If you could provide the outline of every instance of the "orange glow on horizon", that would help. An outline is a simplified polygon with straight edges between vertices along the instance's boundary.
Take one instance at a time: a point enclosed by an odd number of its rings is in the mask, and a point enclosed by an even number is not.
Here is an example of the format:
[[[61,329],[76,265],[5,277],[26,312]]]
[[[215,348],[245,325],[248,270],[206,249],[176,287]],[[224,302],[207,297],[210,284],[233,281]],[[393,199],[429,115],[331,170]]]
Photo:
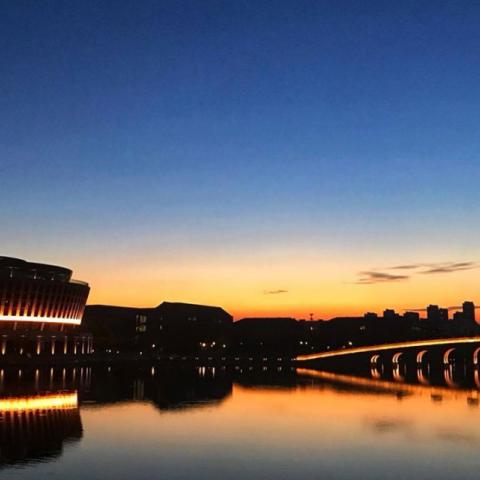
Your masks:
[[[185,253],[166,256],[150,251],[144,251],[130,262],[119,265],[117,257],[107,252],[101,260],[84,258],[69,262],[74,264],[78,275],[88,280],[91,289],[88,303],[138,307],[154,307],[164,301],[181,302],[220,306],[233,315],[235,320],[247,317],[290,317],[309,320],[311,312],[315,320],[345,316],[362,316],[367,312],[382,313],[385,308],[393,308],[399,313],[433,304],[449,307],[478,298],[477,283],[478,271],[470,270],[440,275],[417,275],[405,281],[370,284],[356,284],[357,272],[365,270],[365,261],[360,262],[356,255],[339,259],[334,255],[309,251],[275,250],[274,251],[236,252],[198,255]],[[368,263],[383,265],[396,264],[397,260],[390,258],[376,259],[372,257]]]

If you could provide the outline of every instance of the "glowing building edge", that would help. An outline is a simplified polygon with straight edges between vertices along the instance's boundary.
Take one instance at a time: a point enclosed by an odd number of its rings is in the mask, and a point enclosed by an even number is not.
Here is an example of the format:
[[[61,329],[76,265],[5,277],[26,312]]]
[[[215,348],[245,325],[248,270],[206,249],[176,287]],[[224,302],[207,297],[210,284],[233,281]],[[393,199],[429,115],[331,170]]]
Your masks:
[[[68,318],[52,317],[28,316],[10,316],[0,315],[0,321],[25,322],[53,323],[61,324],[65,324],[80,325],[81,323],[81,319]]]

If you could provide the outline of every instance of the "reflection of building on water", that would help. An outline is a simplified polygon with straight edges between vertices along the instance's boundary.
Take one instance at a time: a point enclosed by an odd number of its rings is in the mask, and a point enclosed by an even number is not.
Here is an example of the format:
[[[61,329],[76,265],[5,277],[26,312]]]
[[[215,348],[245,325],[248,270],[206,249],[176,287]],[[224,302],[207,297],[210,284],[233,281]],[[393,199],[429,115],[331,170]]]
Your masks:
[[[64,444],[80,440],[82,436],[82,427],[78,404],[78,397],[77,392],[63,392],[61,393],[15,397],[6,397],[0,398],[0,465],[5,466],[20,463],[43,461],[59,456],[62,452]]]
[[[47,391],[52,392],[69,390],[71,391],[88,389],[90,384],[92,367],[50,367],[48,368],[12,368],[0,369],[0,397],[5,395],[18,397],[36,394]]]
[[[180,374],[180,378],[176,375],[169,375],[164,377],[162,382],[154,383],[151,392],[151,399],[156,406],[161,410],[174,410],[206,406],[213,406],[220,403],[226,398],[231,395],[232,389],[232,380],[225,372],[217,371],[220,369],[213,367],[201,367],[196,371],[186,371]]]
[[[295,389],[297,385],[297,379],[294,367],[284,367],[280,366],[268,369],[265,365],[261,370],[252,367],[236,369],[237,376],[235,378],[235,382],[245,388],[256,388],[282,390],[286,390]]]
[[[172,410],[199,407],[218,404],[232,394],[232,378],[225,370],[213,367],[199,367],[205,370],[189,369],[162,369],[158,368],[134,369],[102,367],[95,367],[91,380],[91,389],[83,394],[83,399],[92,405],[99,405],[111,403],[135,401],[150,401],[161,410]]]

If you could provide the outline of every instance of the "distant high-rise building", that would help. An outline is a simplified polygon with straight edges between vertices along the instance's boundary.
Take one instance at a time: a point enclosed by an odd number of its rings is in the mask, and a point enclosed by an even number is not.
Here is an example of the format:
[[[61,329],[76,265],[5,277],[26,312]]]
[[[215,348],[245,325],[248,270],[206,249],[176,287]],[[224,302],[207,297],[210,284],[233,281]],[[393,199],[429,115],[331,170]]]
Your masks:
[[[438,310],[439,316],[439,320],[442,321],[448,321],[449,319],[449,312],[447,308],[441,308]]]
[[[432,322],[438,322],[440,319],[440,310],[438,306],[439,305],[429,305],[427,308],[427,319]]]
[[[383,318],[386,320],[395,320],[398,316],[395,311],[396,310],[390,309],[386,309],[383,313]]]
[[[463,315],[464,319],[471,322],[475,322],[476,321],[475,314],[475,306],[473,302],[469,301],[465,301],[463,304],[463,309],[462,307]]]
[[[410,312],[405,312],[404,317],[404,319],[409,321],[412,322],[417,322],[420,320],[420,316],[419,312],[415,312],[409,311]]]

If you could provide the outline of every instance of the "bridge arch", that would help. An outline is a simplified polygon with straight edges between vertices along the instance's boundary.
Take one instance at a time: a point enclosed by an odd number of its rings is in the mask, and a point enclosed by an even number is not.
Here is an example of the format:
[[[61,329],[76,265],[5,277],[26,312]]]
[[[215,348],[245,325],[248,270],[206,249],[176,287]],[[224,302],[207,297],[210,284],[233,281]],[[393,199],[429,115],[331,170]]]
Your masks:
[[[380,355],[378,354],[373,354],[370,360],[370,364],[373,366],[378,366],[380,359]]]
[[[419,351],[416,357],[416,361],[417,365],[421,365],[423,363],[425,356],[428,352],[428,350],[423,350]]]
[[[444,365],[449,365],[453,359],[452,356],[456,349],[453,347],[446,350],[443,356],[443,361]]]
[[[382,377],[383,368],[383,364],[382,364],[380,355],[378,354],[373,354],[370,360],[370,364],[371,374],[372,378],[379,379]]]
[[[473,363],[476,367],[477,366],[479,365],[479,361],[480,347],[476,349],[475,350],[473,354]]]
[[[402,357],[404,353],[403,351],[402,351],[394,353],[392,359],[392,365],[393,369],[392,372],[394,380],[399,382],[403,382],[405,380],[404,369],[405,371],[405,365],[403,365],[404,368],[400,368],[402,367],[401,363],[400,362]]]
[[[394,354],[392,358],[392,362],[394,365],[398,365],[400,363],[400,359],[402,356],[404,352],[398,352]]]

